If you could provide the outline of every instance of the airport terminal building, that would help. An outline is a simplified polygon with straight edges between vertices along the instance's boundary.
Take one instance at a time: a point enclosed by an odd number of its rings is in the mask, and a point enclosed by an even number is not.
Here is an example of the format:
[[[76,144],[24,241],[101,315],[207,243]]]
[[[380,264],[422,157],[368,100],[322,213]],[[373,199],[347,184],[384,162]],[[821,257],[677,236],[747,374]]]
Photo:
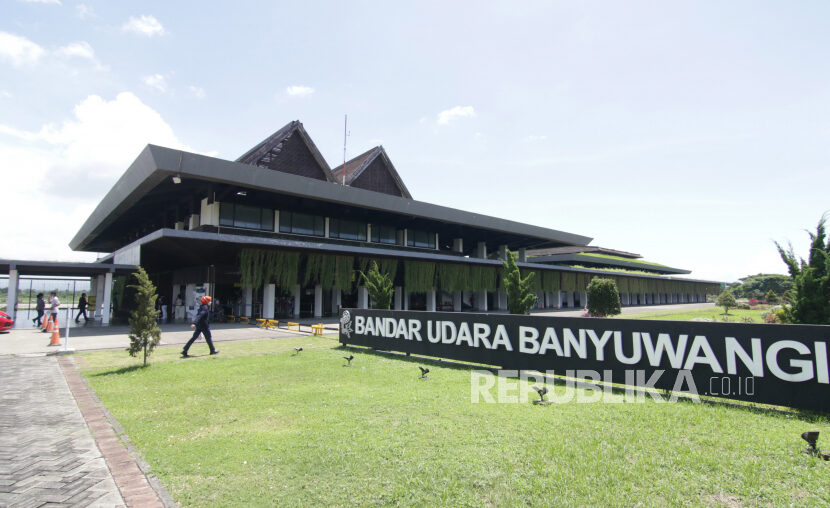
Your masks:
[[[533,271],[539,309],[584,307],[587,282],[597,275],[616,279],[624,306],[704,301],[719,289],[719,284],[671,276],[690,272],[638,260],[639,255],[589,246],[589,237],[414,200],[383,147],[373,148],[332,170],[300,122],[294,120],[233,162],[149,144],[103,199],[69,244],[73,250],[112,253],[97,263],[117,267],[94,284],[99,301],[123,300],[125,266],[144,266],[169,304],[180,298],[189,307],[201,293],[212,295],[226,313],[254,318],[315,317],[335,314],[340,306],[365,308],[371,304],[358,274],[374,261],[395,280],[394,308],[405,310],[488,311],[508,309],[499,271],[508,249],[517,253],[522,272]]]

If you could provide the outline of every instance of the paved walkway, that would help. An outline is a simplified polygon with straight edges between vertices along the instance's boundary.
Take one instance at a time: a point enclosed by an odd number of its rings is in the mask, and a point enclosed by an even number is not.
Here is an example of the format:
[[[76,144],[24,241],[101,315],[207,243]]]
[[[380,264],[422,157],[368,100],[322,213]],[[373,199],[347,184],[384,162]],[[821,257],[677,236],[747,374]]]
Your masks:
[[[89,506],[112,507],[126,505],[74,399],[55,357],[42,357],[32,358],[0,356],[0,506],[21,507],[60,506]]]

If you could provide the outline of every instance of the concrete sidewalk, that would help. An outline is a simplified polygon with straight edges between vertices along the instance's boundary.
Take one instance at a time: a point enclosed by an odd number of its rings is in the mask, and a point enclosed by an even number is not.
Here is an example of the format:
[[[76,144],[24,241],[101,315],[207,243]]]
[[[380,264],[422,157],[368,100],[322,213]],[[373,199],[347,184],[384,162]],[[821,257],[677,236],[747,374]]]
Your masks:
[[[302,320],[302,332],[291,329],[264,329],[254,325],[233,323],[211,324],[213,341],[218,344],[229,341],[271,339],[310,334],[309,324],[323,322],[332,332],[337,329],[336,319],[331,319]],[[129,326],[82,326],[70,328],[69,348],[80,351],[115,349],[127,349],[129,345]],[[61,327],[61,346],[48,346],[51,335],[32,328],[14,329],[10,333],[0,335],[0,356],[9,355],[52,354],[60,352],[66,343],[65,328]],[[186,323],[162,324],[161,345],[182,345],[189,340],[193,332]],[[204,339],[200,337],[195,344],[204,343]]]

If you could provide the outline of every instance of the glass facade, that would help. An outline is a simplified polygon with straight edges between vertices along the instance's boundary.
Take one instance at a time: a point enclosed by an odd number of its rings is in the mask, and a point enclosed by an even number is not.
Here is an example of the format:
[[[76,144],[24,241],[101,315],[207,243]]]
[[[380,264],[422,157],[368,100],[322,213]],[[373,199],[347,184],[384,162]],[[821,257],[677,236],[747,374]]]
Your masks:
[[[279,226],[280,233],[289,233],[316,236],[325,236],[325,221],[323,217],[303,213],[287,211],[280,211]]]
[[[262,208],[232,203],[220,203],[220,217],[219,222],[220,226],[226,226],[259,230],[274,231],[274,212],[272,209]]]
[[[367,225],[361,222],[339,219],[335,218],[331,218],[329,222],[329,236],[332,238],[336,238],[348,240],[366,241],[367,235]]]
[[[407,234],[407,246],[414,247],[428,248],[435,249],[435,234],[416,230],[409,230]]]
[[[377,243],[389,244],[394,245],[398,243],[397,238],[397,231],[395,227],[391,226],[380,225],[372,224],[371,241]]]

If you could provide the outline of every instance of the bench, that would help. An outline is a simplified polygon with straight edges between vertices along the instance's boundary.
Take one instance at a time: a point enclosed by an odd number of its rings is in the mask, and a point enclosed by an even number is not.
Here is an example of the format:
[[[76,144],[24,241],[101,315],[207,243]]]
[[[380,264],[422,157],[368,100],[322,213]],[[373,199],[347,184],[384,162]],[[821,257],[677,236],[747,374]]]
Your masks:
[[[296,326],[297,327],[297,331],[300,331],[300,323],[296,322],[286,322],[286,326],[289,330],[292,326]]]
[[[279,322],[279,320],[277,320],[267,319],[264,325],[265,328],[278,328]]]
[[[240,323],[244,324],[248,324],[249,322],[249,317],[245,316],[240,316],[238,319]]]
[[[231,323],[236,321],[237,317],[235,315],[229,314],[230,315],[226,315],[226,318],[227,322]]]
[[[267,328],[267,324],[268,320],[263,318],[257,318],[256,321],[256,326],[259,327],[263,328]]]
[[[321,322],[317,324],[311,326],[312,332],[315,335],[322,335],[325,328],[325,327]]]

